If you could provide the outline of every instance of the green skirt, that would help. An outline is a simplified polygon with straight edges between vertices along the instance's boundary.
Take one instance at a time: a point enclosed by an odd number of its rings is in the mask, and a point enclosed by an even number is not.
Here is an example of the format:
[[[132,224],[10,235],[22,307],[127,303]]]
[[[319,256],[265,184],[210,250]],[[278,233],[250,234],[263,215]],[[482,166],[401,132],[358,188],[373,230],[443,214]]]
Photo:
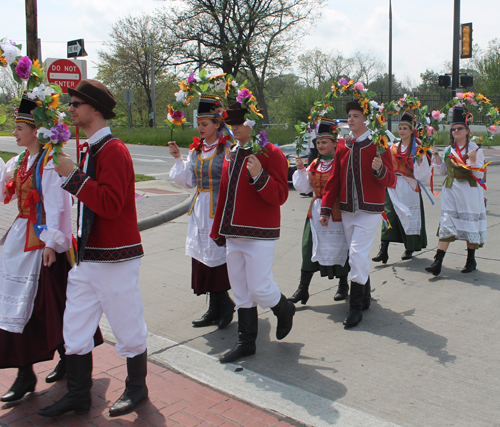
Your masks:
[[[425,217],[423,204],[422,193],[419,192],[421,220],[421,228],[420,235],[406,235],[403,227],[395,210],[392,202],[387,191],[386,192],[385,207],[384,209],[390,224],[392,228],[386,228],[383,222],[382,227],[381,240],[384,241],[404,243],[406,251],[419,251],[427,246],[427,237],[425,225]]]
[[[320,265],[318,262],[311,261],[312,255],[313,242],[310,223],[310,219],[306,218],[303,234],[302,243],[302,264],[301,271],[315,272],[319,271],[322,277],[326,276],[330,279],[339,278],[348,275],[350,269],[348,259],[346,261],[344,266],[339,265],[327,266]]]

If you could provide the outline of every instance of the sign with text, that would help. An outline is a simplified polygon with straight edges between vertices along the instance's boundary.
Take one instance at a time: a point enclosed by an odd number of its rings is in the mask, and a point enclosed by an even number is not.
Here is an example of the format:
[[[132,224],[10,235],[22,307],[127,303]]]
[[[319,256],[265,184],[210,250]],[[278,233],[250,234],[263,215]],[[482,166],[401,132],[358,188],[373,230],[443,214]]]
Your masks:
[[[86,60],[78,60],[58,59],[50,58],[46,60],[47,76],[49,83],[55,83],[62,87],[63,93],[68,93],[68,88],[74,89],[82,79],[86,79],[87,73]]]
[[[84,39],[80,39],[76,40],[70,41],[67,44],[67,58],[74,58],[78,57],[87,56],[87,54],[84,47]]]

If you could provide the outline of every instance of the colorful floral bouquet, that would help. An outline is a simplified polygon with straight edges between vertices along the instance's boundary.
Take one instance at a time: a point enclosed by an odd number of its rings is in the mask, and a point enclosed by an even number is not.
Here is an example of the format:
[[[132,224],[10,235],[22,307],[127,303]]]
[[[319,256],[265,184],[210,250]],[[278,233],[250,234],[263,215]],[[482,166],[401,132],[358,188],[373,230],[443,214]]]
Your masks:
[[[60,86],[56,84],[43,85],[43,71],[37,59],[33,62],[26,56],[21,56],[21,46],[7,39],[2,39],[0,42],[0,65],[11,68],[13,77],[16,82],[20,84],[25,96],[34,101],[37,105],[33,113],[36,127],[38,128],[38,136],[40,143],[44,144],[43,148],[58,154],[61,150],[62,146],[70,139],[71,134],[67,125],[62,122],[66,115],[58,110],[60,103],[59,99],[62,94],[62,90]],[[53,156],[53,160],[56,165],[58,164],[57,156]]]

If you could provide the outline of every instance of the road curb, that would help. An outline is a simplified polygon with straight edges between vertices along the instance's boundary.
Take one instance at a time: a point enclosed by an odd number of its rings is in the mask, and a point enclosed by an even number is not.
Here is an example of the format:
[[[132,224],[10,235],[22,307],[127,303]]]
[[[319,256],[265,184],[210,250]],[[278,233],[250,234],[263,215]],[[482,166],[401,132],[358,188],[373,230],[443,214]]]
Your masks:
[[[143,231],[157,226],[172,220],[188,212],[190,205],[191,205],[192,197],[187,197],[185,201],[167,210],[153,215],[139,220],[138,223],[139,231]]]

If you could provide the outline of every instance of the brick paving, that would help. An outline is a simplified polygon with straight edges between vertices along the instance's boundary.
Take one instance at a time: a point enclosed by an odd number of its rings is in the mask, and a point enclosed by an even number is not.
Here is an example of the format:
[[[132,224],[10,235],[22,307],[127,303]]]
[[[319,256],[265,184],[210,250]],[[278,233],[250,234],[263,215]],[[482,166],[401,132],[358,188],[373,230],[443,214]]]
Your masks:
[[[89,413],[79,416],[71,412],[56,419],[40,417],[36,410],[51,404],[66,393],[66,379],[52,384],[45,383],[44,378],[55,366],[58,360],[36,364],[34,368],[38,377],[38,381],[35,392],[27,395],[14,406],[5,403],[0,410],[0,427],[45,427],[58,426],[75,427],[104,426],[117,427],[124,426],[145,427],[149,426],[224,427],[264,427],[268,426],[281,427],[293,426],[278,415],[273,415],[243,403],[189,379],[165,367],[149,362],[147,380],[149,391],[149,398],[140,405],[136,412],[120,417],[109,418],[108,413],[109,408],[122,393],[126,374],[125,360],[116,354],[112,345],[106,343],[93,350],[94,367],[93,372],[92,407]],[[17,373],[16,369],[0,369],[0,393],[4,393],[11,385]]]

